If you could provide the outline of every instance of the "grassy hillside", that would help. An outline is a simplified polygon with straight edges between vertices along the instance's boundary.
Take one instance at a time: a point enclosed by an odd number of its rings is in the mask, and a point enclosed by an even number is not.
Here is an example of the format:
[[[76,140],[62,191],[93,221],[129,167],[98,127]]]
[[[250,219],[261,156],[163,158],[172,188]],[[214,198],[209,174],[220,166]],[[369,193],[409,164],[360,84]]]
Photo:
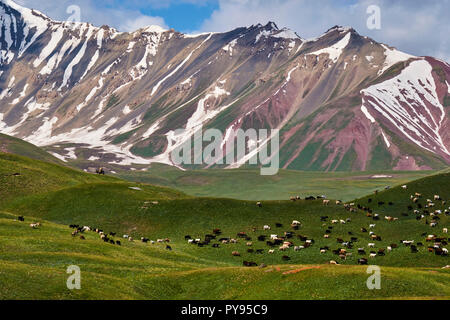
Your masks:
[[[3,153],[0,152],[0,203],[8,199],[20,196],[51,191],[69,186],[73,186],[82,183],[106,182],[117,181],[121,180],[111,177],[107,177],[84,173],[80,171],[46,162],[36,160],[16,155]]]
[[[202,197],[222,197],[246,200],[285,200],[291,196],[300,195],[304,197],[308,195],[320,195],[324,194],[331,198],[347,201],[358,198],[388,185],[392,186],[401,184],[424,177],[433,173],[429,171],[417,172],[390,172],[386,171],[380,172],[319,172],[280,170],[276,176],[261,176],[259,169],[241,169],[231,170],[215,169],[182,171],[173,167],[158,164],[154,164],[148,171],[132,171],[120,172],[117,176],[123,179],[170,187],[181,190],[190,195]],[[371,178],[376,175],[384,175],[384,178]]]
[[[34,159],[62,165],[63,163],[62,161],[40,148],[23,140],[13,137],[6,135],[0,133],[0,152],[14,154],[27,157]]]
[[[96,234],[88,233],[85,240],[71,237],[67,227],[45,221],[40,229],[34,231],[26,224],[16,221],[12,215],[2,213],[0,217],[0,245],[2,252],[0,260],[0,282],[1,286],[0,299],[274,299],[369,299],[392,298],[398,299],[411,298],[442,299],[450,297],[450,271],[438,268],[420,267],[410,268],[382,267],[381,290],[368,290],[366,286],[367,273],[365,266],[299,265],[272,265],[265,269],[237,267],[230,263],[220,263],[213,258],[205,259],[176,250],[169,252],[161,245],[151,245],[123,242],[122,247],[102,243]],[[75,264],[81,268],[81,290],[68,290],[66,286],[67,277],[66,268]]]
[[[407,216],[400,215],[411,202],[409,193],[422,192],[424,200],[438,194],[444,199],[450,199],[449,172],[408,183],[408,189],[394,188],[357,200],[358,204],[369,206],[383,218],[375,222],[362,211],[349,212],[341,205],[331,204],[324,207],[322,200],[280,201],[263,201],[260,208],[254,202],[219,198],[196,198],[171,189],[88,174],[63,167],[16,156],[0,154],[3,195],[0,201],[0,298],[65,299],[238,299],[271,299],[275,297],[289,299],[450,298],[450,270],[441,268],[449,263],[448,258],[427,252],[424,234],[433,233],[443,237],[442,228],[450,225],[449,215],[441,214],[438,228],[431,228],[409,211]],[[368,256],[368,242],[376,242],[375,251],[396,242],[400,247],[385,255],[372,258],[369,263],[382,266],[382,290],[368,290],[366,286],[366,267],[357,265],[358,258]],[[280,251],[276,245],[274,254],[268,254],[269,247],[258,236],[276,234],[282,236],[286,230],[295,232],[292,242],[297,246],[305,243],[296,236],[302,235],[316,242],[310,247],[299,251]],[[237,237],[237,232],[244,232],[251,238],[252,246],[245,245],[248,240],[241,239],[235,244],[223,244],[216,240],[203,247],[187,243],[185,235],[202,239],[215,228],[219,228],[223,231],[219,237]],[[86,240],[71,236],[71,230],[67,225],[76,223],[100,228],[107,232],[116,232],[122,241],[122,246],[104,243],[95,232],[85,232]],[[67,265],[79,265],[82,271],[82,291],[69,291],[65,286]],[[336,239],[350,240],[351,236],[357,237],[350,255],[344,261],[330,250],[344,248]],[[166,244],[145,244],[139,241],[129,242],[121,238],[121,234],[128,234],[137,239],[147,237],[153,240],[169,238],[172,251],[165,250]],[[425,243],[416,254],[399,242],[404,239]],[[361,231],[361,227],[369,228],[371,223],[376,223],[375,232],[382,237],[381,241],[371,240],[368,234]],[[245,268],[242,261],[252,261],[259,265],[265,263],[266,268]],[[301,228],[296,231],[289,226],[294,219],[302,222]],[[389,222],[383,219],[385,213],[397,217],[399,221]],[[332,219],[345,220],[352,220],[345,224],[331,224]],[[36,230],[29,227],[31,222],[41,222],[42,226]],[[448,204],[436,203],[435,209],[444,210]],[[367,254],[360,255],[356,252],[358,247],[366,248]],[[328,227],[333,227],[329,239],[323,237]],[[25,215],[25,222],[16,221],[17,215]],[[247,252],[248,249],[263,250],[262,254]],[[337,260],[341,265],[328,265],[329,260]],[[320,253],[320,247],[330,247],[326,253]],[[240,251],[241,257],[232,256],[232,251]],[[262,230],[265,224],[272,226],[271,230]],[[377,206],[379,201],[385,201],[386,205]],[[21,176],[10,176],[14,172],[19,172]],[[219,244],[219,248],[213,248],[210,244]],[[277,228],[275,223],[281,223],[283,227]],[[329,216],[322,222],[320,216]],[[288,261],[281,259],[285,255],[289,257]]]

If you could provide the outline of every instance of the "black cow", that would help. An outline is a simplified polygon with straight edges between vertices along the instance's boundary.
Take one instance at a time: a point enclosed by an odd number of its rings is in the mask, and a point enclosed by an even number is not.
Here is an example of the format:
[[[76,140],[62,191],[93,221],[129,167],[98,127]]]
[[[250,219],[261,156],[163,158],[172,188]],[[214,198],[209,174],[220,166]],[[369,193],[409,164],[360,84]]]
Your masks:
[[[362,265],[366,265],[368,264],[368,260],[365,258],[362,258],[358,259],[358,264]]]

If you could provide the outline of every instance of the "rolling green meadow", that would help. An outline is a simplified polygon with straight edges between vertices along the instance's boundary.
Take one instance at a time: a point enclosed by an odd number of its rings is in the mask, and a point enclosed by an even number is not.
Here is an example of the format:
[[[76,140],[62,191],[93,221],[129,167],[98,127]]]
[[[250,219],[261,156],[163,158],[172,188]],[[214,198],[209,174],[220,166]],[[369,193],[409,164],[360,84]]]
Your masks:
[[[449,216],[443,213],[439,215],[438,227],[432,228],[407,207],[413,204],[409,195],[418,191],[423,194],[418,203],[423,205],[436,194],[450,201],[450,173],[393,173],[394,179],[363,179],[373,173],[335,173],[326,186],[327,174],[283,171],[278,186],[276,179],[263,185],[260,191],[258,179],[251,170],[222,173],[216,170],[190,173],[161,168],[158,184],[154,175],[137,178],[121,174],[117,177],[93,175],[56,164],[0,152],[0,289],[0,299],[450,299],[450,269],[442,268],[450,263],[448,256],[439,256],[428,251],[424,235],[433,234],[444,238],[443,228],[449,226]],[[369,257],[369,264],[381,266],[381,290],[369,290],[366,285],[368,266],[358,265],[358,258],[368,257],[370,242],[376,242],[375,250],[397,243],[399,247],[383,256]],[[258,236],[283,235],[287,231],[295,232],[292,243],[301,245],[298,235],[314,240],[312,246],[299,251],[280,251],[277,245],[271,255],[266,242],[257,240]],[[332,201],[326,207],[321,199],[290,201],[289,197],[297,194],[302,196],[325,194],[330,198],[337,198],[370,208],[382,218],[376,222],[362,210],[350,211]],[[223,244],[216,239],[203,247],[188,243],[184,237],[203,238],[218,227],[222,233],[218,238],[237,238],[237,233],[244,232],[252,240],[238,239],[237,243]],[[71,235],[70,223],[117,233],[115,239],[121,241],[121,246],[103,242],[96,232],[83,232],[84,240]],[[81,268],[81,290],[68,290],[66,268],[75,264]],[[349,232],[358,239],[345,260],[332,253],[332,249],[343,248],[335,239],[351,240]],[[360,228],[373,224],[382,241],[374,241]],[[400,240],[412,240],[425,244],[414,254]],[[142,243],[141,236],[153,240],[169,238],[169,243]],[[237,190],[250,189],[240,197],[247,200],[231,199]],[[450,204],[436,201],[434,209],[444,211]],[[291,230],[293,219],[301,222],[300,230]],[[262,267],[243,267],[243,261],[251,261]],[[331,224],[333,219],[349,221],[344,224]],[[263,250],[263,254],[249,253],[248,249]],[[385,215],[396,217],[398,221],[386,221]],[[357,255],[360,247],[367,251],[367,255]],[[42,223],[37,229],[30,228],[30,223]],[[309,182],[296,187],[299,178]],[[135,241],[123,239],[122,234],[130,235]],[[330,227],[330,238],[324,238],[325,231]],[[200,181],[210,181],[199,190]],[[326,253],[319,253],[322,247],[329,247]],[[25,217],[25,222],[18,221],[19,214]],[[272,230],[263,230],[264,225],[270,225]],[[384,185],[393,185],[389,190],[384,190]],[[238,251],[241,256],[233,256],[232,251]],[[399,186],[407,182],[407,190]],[[255,200],[261,200],[261,207],[257,206]],[[270,195],[270,185],[275,191]],[[339,264],[329,264],[332,259]]]
[[[300,171],[280,169],[277,175],[271,176],[260,176],[260,169],[248,168],[227,170],[219,169],[197,170],[182,171],[174,167],[160,164],[152,164],[151,168],[144,171],[140,170],[132,171],[119,171],[115,176],[127,180],[174,188],[193,196],[202,197],[213,197],[230,198],[244,200],[285,200],[292,196],[325,195],[329,198],[349,201],[361,197],[378,189],[382,189],[386,186],[398,185],[427,176],[436,172],[430,171],[384,171],[362,172],[332,172]]]

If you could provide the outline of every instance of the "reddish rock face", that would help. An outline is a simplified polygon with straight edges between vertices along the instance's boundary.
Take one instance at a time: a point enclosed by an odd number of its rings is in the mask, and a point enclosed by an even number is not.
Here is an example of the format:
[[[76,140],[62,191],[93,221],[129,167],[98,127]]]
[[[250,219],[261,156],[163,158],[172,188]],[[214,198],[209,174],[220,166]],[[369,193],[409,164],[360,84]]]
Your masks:
[[[152,26],[132,33],[120,33],[109,27],[98,28],[87,24],[67,25],[20,6],[0,2],[0,24],[6,31],[1,43],[0,72],[0,131],[48,148],[69,160],[74,148],[84,150],[89,158],[100,158],[111,163],[125,165],[159,162],[171,164],[170,150],[186,141],[199,126],[220,129],[224,134],[232,129],[280,129],[280,164],[283,168],[313,170],[373,170],[377,169],[418,170],[424,168],[441,168],[450,164],[450,131],[448,118],[450,99],[450,65],[429,57],[422,58],[408,55],[359,34],[351,28],[333,27],[315,40],[306,41],[288,29],[280,29],[273,23],[236,29],[225,33],[211,33],[194,36]],[[174,135],[175,129],[186,129],[186,135]],[[24,37],[27,28],[30,35]]]

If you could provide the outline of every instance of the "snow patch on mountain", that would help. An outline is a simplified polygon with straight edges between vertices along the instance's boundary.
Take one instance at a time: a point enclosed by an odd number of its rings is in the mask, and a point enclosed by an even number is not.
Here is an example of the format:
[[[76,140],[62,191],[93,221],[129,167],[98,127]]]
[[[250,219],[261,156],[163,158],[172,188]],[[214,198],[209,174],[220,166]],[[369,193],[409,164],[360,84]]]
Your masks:
[[[310,53],[309,55],[315,55],[319,56],[321,54],[328,54],[330,59],[335,63],[337,62],[343,51],[345,49],[349,42],[351,37],[351,33],[349,31],[343,38],[333,45],[329,47]]]
[[[159,88],[166,80],[172,76],[189,60],[196,50],[197,50],[206,42],[212,37],[213,33],[210,33],[208,37],[198,46],[192,51],[189,54],[174,70],[156,84],[153,88],[151,94],[151,96],[153,96]]]
[[[48,58],[51,53],[53,53],[56,47],[61,40],[64,34],[64,29],[61,27],[56,26],[55,30],[56,31],[52,32],[50,41],[48,43],[40,53],[39,57],[34,60],[33,65],[36,68],[45,60]]]
[[[381,130],[382,135],[384,140],[387,147],[388,148],[390,148],[390,144],[389,140],[388,140],[386,135],[385,134],[383,130]]]
[[[407,54],[395,49],[391,49],[382,43],[381,46],[385,49],[384,53],[386,57],[381,70],[377,73],[380,75],[382,74],[388,69],[392,66],[399,62],[407,61],[409,59],[413,58],[417,58],[417,57]]]
[[[444,143],[440,133],[445,115],[445,111],[439,100],[436,90],[436,85],[432,73],[432,66],[425,60],[417,60],[412,62],[396,77],[370,87],[361,91],[363,95],[363,106],[364,106],[379,113],[384,117],[404,135],[418,146],[431,152],[436,153],[438,149],[443,153],[450,155],[446,145]]]
[[[375,123],[376,122],[373,116],[372,116],[364,105],[362,105],[361,108],[361,110],[366,117],[371,123]]]
[[[233,54],[233,49],[236,44],[238,39],[234,39],[225,46],[222,49],[227,52],[228,52],[231,57]]]

